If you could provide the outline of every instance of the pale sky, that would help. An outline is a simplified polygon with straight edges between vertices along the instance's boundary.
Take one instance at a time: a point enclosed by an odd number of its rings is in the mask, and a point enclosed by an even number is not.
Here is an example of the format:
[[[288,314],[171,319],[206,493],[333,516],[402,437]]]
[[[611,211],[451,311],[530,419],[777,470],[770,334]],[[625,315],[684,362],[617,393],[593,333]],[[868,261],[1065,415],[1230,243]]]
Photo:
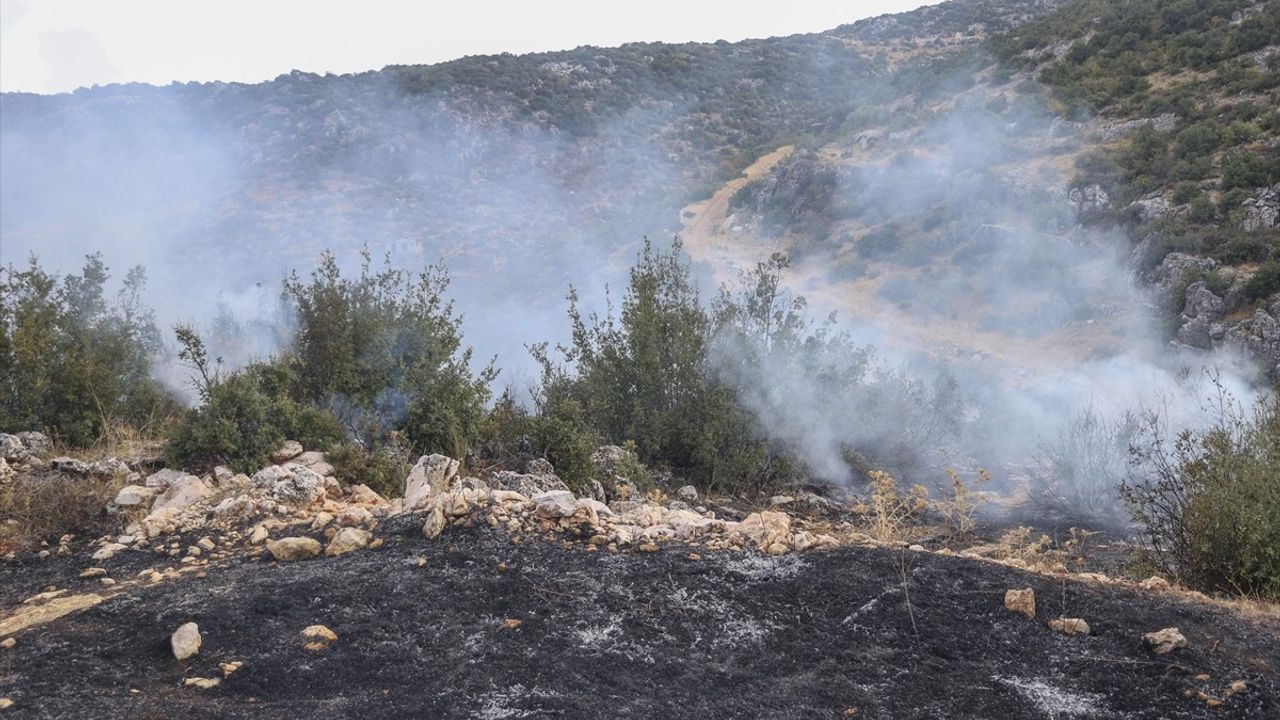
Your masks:
[[[382,0],[345,1],[309,0],[0,0],[0,90],[51,93],[97,84],[138,81],[164,85],[172,81],[263,81],[293,70],[342,73],[377,69],[389,64],[433,63],[466,55],[567,49],[582,45],[614,46],[631,41],[715,41],[820,31],[861,18],[919,7],[924,0],[869,0],[858,2],[795,0],[773,2],[653,0],[623,3],[588,0],[425,2]]]

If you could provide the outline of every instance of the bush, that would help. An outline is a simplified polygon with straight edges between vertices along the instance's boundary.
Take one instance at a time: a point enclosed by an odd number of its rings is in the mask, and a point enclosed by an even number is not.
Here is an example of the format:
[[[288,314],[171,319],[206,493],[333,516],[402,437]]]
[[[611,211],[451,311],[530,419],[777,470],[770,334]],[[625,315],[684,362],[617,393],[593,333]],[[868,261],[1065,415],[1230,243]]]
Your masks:
[[[298,440],[304,447],[327,448],[344,439],[346,434],[338,419],[326,410],[294,401],[286,394],[292,380],[288,369],[280,363],[254,363],[241,370],[223,375],[210,366],[203,343],[194,330],[187,326],[178,326],[175,330],[182,348],[178,356],[194,370],[193,384],[200,396],[201,405],[188,411],[171,432],[166,447],[166,458],[171,466],[206,470],[218,465],[225,465],[239,472],[252,473],[268,463],[270,453],[288,439]]]
[[[410,449],[398,433],[392,433],[386,444],[369,450],[354,444],[342,444],[332,447],[328,453],[328,461],[333,465],[335,477],[344,485],[363,484],[385,497],[397,497],[403,494],[404,482],[415,462]]]
[[[1168,441],[1160,417],[1150,417],[1141,440],[1133,449],[1134,468],[1120,489],[1128,507],[1148,539],[1155,557],[1165,571],[1195,588],[1280,598],[1280,482],[1280,406],[1274,396],[1261,401],[1250,414],[1235,408],[1229,400],[1221,405],[1227,409],[1215,425],[1204,431],[1187,430]]]
[[[8,552],[18,546],[35,548],[43,539],[51,542],[64,533],[96,537],[119,530],[119,524],[109,517],[105,509],[114,499],[124,481],[53,474],[49,475],[23,475],[10,482],[0,483],[0,552]]]
[[[1280,292],[1280,259],[1273,259],[1263,264],[1249,279],[1245,284],[1243,290],[1246,299],[1250,301],[1264,299]]]
[[[151,312],[140,303],[146,275],[140,266],[130,270],[114,303],[108,301],[106,291],[109,274],[99,255],[89,256],[81,272],[60,278],[45,273],[33,256],[25,270],[0,269],[0,429],[11,431],[41,429],[74,446],[86,446],[99,440],[106,429],[113,426],[153,427],[179,410],[174,398],[150,377],[153,357],[160,351],[160,337]]]

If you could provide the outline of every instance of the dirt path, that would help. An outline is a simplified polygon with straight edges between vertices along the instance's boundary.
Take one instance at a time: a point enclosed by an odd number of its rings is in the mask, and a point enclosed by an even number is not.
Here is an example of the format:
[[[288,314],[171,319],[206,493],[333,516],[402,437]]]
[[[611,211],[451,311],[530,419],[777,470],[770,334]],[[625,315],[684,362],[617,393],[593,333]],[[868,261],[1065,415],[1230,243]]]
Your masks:
[[[681,235],[685,243],[685,249],[693,260],[706,263],[713,269],[714,280],[719,283],[735,279],[739,269],[750,267],[760,260],[767,258],[770,250],[757,247],[753,238],[738,237],[722,232],[722,226],[728,214],[730,201],[736,192],[754,180],[765,175],[777,164],[791,155],[795,148],[788,144],[762,156],[744,170],[742,175],[730,181],[714,193],[709,199],[688,205],[682,211],[682,217],[686,217]]]
[[[15,633],[16,646],[0,650],[0,696],[15,701],[4,717],[39,718],[616,718],[1112,718],[1272,718],[1280,716],[1280,629],[1210,605],[1164,595],[1033,575],[1006,567],[957,557],[853,547],[779,557],[703,551],[697,559],[675,544],[655,553],[589,553],[539,541],[514,543],[503,532],[459,527],[430,542],[420,535],[420,519],[402,518],[385,526],[385,546],[336,558],[271,565],[242,559],[207,576],[138,587],[80,612]],[[92,587],[96,579],[79,580],[76,560],[58,559],[32,565],[0,567],[0,600],[6,613],[22,594],[49,584]],[[197,657],[176,662],[168,647],[168,633],[188,620],[199,623],[205,642]],[[1170,656],[1152,656],[1140,644],[1142,632],[1178,626],[1191,644]],[[1031,586],[1040,598],[1035,621],[1004,609],[1004,591]],[[1045,621],[1063,612],[1089,621],[1091,636],[1067,637],[1046,629]],[[304,649],[299,631],[318,622],[337,632],[338,640],[322,652]],[[183,685],[187,677],[221,677],[220,661],[245,665],[212,690]],[[134,574],[149,553],[129,553],[109,569],[121,578]],[[1244,693],[1225,693],[1235,680],[1248,684]]]

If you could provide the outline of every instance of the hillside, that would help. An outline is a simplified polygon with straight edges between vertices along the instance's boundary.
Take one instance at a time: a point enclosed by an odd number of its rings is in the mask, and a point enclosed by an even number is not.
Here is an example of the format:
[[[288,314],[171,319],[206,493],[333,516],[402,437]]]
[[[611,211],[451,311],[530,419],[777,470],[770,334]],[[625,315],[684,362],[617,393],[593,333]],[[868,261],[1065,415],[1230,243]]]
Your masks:
[[[208,306],[219,294],[241,312],[256,312],[253,288],[292,267],[307,267],[324,247],[350,258],[363,243],[412,265],[443,258],[453,270],[464,310],[487,313],[494,307],[547,317],[581,268],[605,281],[638,240],[681,230],[680,208],[709,197],[753,161],[787,144],[802,150],[775,172],[788,195],[754,198],[738,224],[752,229],[743,240],[784,237],[798,255],[824,250],[840,255],[838,278],[821,278],[818,291],[848,295],[839,281],[883,261],[896,233],[913,237],[899,253],[914,268],[964,255],[959,264],[983,262],[971,236],[1013,224],[1032,227],[1049,246],[1086,224],[1119,225],[1136,241],[1147,239],[1141,264],[1154,268],[1167,250],[1190,251],[1236,268],[1210,278],[1219,290],[1266,259],[1275,238],[1275,101],[1274,3],[1218,2],[1179,25],[1163,24],[1146,3],[952,2],[807,35],[717,44],[637,44],[518,56],[489,56],[343,76],[293,73],[262,84],[115,85],[52,97],[6,93],[2,102],[4,261],[14,262],[33,250],[64,268],[93,246],[118,248],[112,264],[146,263],[160,296],[183,298],[178,307]],[[1190,165],[1145,171],[1122,156],[1134,142],[1182,148],[1181,133],[1205,131],[1214,136]],[[1225,317],[1265,307],[1271,274],[1226,301]],[[1139,70],[1124,65],[1137,51],[1094,50],[1132,25],[1146,32]],[[948,154],[951,164],[875,170],[886,158]],[[830,302],[861,314],[883,288],[876,286]],[[1168,48],[1212,25],[1208,54]],[[482,337],[481,349],[519,355],[519,342]],[[889,202],[896,181],[917,182],[910,203]],[[1274,351],[1237,324],[1231,328],[1265,358]],[[1208,87],[1231,102],[1179,101]],[[911,294],[909,272],[887,289],[898,298]],[[1036,303],[1073,303],[1078,287]],[[859,237],[874,230],[865,254],[853,252]],[[1102,189],[1105,203],[1068,201],[1067,194],[1096,198]],[[990,341],[967,334],[965,343],[990,351]],[[1046,212],[1021,212],[1033,196]],[[1152,117],[1158,130],[1131,134]],[[1088,30],[1105,8],[1104,31]],[[1135,80],[1106,85],[1122,70]]]

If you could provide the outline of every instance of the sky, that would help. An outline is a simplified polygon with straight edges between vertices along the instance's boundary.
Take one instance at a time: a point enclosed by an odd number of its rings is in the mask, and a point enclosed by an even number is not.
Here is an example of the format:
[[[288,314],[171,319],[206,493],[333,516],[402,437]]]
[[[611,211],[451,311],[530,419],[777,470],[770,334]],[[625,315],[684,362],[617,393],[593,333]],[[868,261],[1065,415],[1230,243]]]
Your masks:
[[[927,3],[915,0],[749,2],[652,0],[639,3],[608,3],[597,0],[410,2],[403,0],[324,1],[278,0],[109,0],[0,0],[0,90],[48,93],[67,92],[79,87],[120,82],[227,81],[260,82],[294,70],[345,73],[377,69],[390,64],[432,63],[475,54],[560,50],[585,45],[614,46],[633,41],[716,41],[815,32],[866,17],[911,9]]]

